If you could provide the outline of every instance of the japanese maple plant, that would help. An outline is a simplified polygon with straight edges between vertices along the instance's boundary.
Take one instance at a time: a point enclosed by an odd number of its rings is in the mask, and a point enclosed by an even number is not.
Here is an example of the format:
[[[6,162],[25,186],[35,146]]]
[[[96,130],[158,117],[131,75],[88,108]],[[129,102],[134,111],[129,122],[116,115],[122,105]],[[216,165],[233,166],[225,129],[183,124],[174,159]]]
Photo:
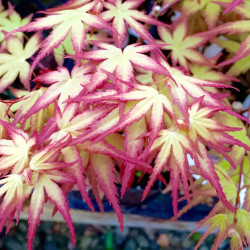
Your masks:
[[[90,188],[102,212],[104,210],[102,202],[103,193],[112,205],[123,231],[124,223],[118,196],[122,197],[132,184],[137,172],[149,177],[141,200],[146,198],[155,181],[162,181],[172,193],[174,220],[197,204],[206,202],[214,197],[218,197],[209,215],[199,222],[198,228],[204,226],[209,227],[198,243],[196,250],[210,233],[217,231],[213,249],[217,249],[222,241],[230,236],[231,249],[243,249],[244,245],[250,245],[250,178],[248,124],[250,118],[232,109],[229,98],[231,90],[237,89],[238,76],[250,70],[250,1],[225,0],[221,1],[199,0],[158,0],[146,14],[144,0],[71,0],[63,5],[40,12],[40,16],[32,21],[32,16],[21,17],[10,3],[5,7],[0,2],[0,92],[12,94],[16,98],[0,100],[0,232],[5,225],[7,234],[14,220],[17,224],[24,206],[28,206],[28,225],[27,248],[31,250],[36,228],[39,224],[45,201],[54,205],[53,214],[59,212],[67,223],[73,246],[75,242],[74,228],[67,199],[68,193],[76,186],[90,209],[95,210],[88,193]],[[187,205],[178,212],[178,202],[187,199]],[[65,60],[71,60],[74,64],[71,70],[65,66]],[[213,45],[217,45],[218,52],[207,55]],[[170,173],[170,179],[163,178],[162,172]],[[54,66],[47,66],[48,58],[54,61]],[[119,195],[117,185],[121,185]]]

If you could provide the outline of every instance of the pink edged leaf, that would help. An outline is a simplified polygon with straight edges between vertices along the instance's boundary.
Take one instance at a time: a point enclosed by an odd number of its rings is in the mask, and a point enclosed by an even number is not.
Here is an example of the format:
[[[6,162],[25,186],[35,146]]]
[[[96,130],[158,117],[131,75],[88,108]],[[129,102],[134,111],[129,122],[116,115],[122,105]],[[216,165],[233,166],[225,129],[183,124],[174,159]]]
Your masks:
[[[101,198],[100,192],[100,188],[98,184],[96,175],[93,168],[92,168],[90,164],[89,165],[86,169],[86,173],[89,180],[90,185],[94,196],[96,200],[98,205],[101,212],[104,213],[104,207]]]
[[[34,189],[31,197],[30,202],[28,213],[29,214],[28,221],[28,227],[27,244],[27,248],[28,250],[32,250],[33,248],[33,238],[35,237],[35,233],[36,229],[40,222],[40,215],[42,214],[43,210],[43,205],[45,201],[44,187],[42,182],[38,182],[35,187]]]
[[[22,210],[25,199],[26,198],[23,191],[24,189],[24,185],[22,176],[17,174],[12,174],[5,177],[6,178],[0,180],[0,185],[2,185],[0,188],[0,197],[4,197],[2,200],[0,208],[0,230],[1,232],[5,223],[8,219],[12,221],[14,217],[13,213],[16,214],[17,222],[19,219],[19,217]]]
[[[197,33],[197,37],[198,36],[206,37],[210,39],[215,36],[219,34],[238,34],[250,31],[250,27],[249,26],[250,20],[238,20],[240,21],[229,22],[222,24],[211,30],[205,32],[199,33]]]
[[[0,159],[0,169],[1,171],[12,168],[10,172],[18,174],[20,173],[28,166],[29,160],[29,153],[31,148],[36,144],[37,140],[35,133],[32,137],[31,137],[21,129],[18,128],[13,125],[0,120],[0,124],[4,126],[6,128],[7,132],[12,140],[1,139],[0,142],[0,154],[2,155]]]
[[[29,209],[29,217],[28,221],[29,225],[28,232],[28,239],[27,246],[29,250],[32,250],[32,242],[35,234],[35,230],[40,221],[40,216],[42,212],[44,203],[47,197],[54,203],[66,222],[69,228],[71,236],[71,240],[73,245],[75,244],[75,236],[73,224],[69,211],[70,210],[65,196],[60,187],[53,181],[53,171],[51,171],[52,175],[42,174],[39,178],[35,185],[34,190],[31,197],[31,201]],[[60,172],[58,171],[54,173],[58,175],[56,179],[60,178]],[[63,179],[58,182],[62,182]],[[46,197],[45,195],[45,190],[46,191]]]
[[[220,185],[220,181],[218,176],[216,172],[215,173],[215,168],[213,163],[211,159],[209,159],[207,150],[206,149],[204,145],[200,142],[198,142],[199,152],[200,150],[200,155],[197,155],[197,159],[196,156],[194,159],[197,166],[201,171],[202,176],[207,179],[210,183],[215,189],[219,198],[220,198],[223,203],[230,211],[234,212],[236,210],[235,209],[232,204],[228,201],[224,193],[223,192],[222,186]]]
[[[2,120],[0,120],[0,124],[6,128],[8,134],[15,144],[18,146],[18,145],[23,146],[25,144],[27,139],[28,141],[29,135],[21,129],[17,127],[10,123],[8,123]]]
[[[192,145],[188,138],[180,131],[165,130],[161,130],[158,137],[155,141],[151,149],[152,152],[160,147],[161,148],[156,158],[155,166],[154,167],[153,172],[143,194],[143,199],[145,199],[149,191],[157,177],[161,172],[166,165],[170,164],[169,168],[172,173],[178,180],[171,179],[172,187],[173,189],[173,182],[178,193],[179,181],[179,175],[181,175],[183,183],[185,195],[188,200],[189,200],[188,182],[189,176],[188,166],[186,156],[189,150],[193,149]],[[172,193],[173,199],[174,210],[177,210],[176,204],[177,198],[174,193]],[[172,191],[176,192],[176,189]]]
[[[75,246],[75,236],[73,222],[70,215],[70,208],[69,208],[67,199],[64,194],[59,187],[59,186],[52,181],[44,176],[40,178],[44,178],[44,186],[46,193],[50,199],[57,207],[59,211],[63,217],[69,229],[73,246]]]
[[[191,35],[187,36],[188,32],[187,20],[184,17],[174,28],[172,33],[168,28],[162,26],[158,26],[158,30],[161,41],[156,41],[159,43],[166,43],[167,45],[161,48],[164,50],[171,50],[171,58],[173,62],[174,66],[178,63],[187,69],[189,69],[189,61],[199,64],[204,65],[212,66],[211,62],[200,53],[196,49],[208,41],[206,37]]]
[[[213,93],[206,90],[202,87],[208,87],[223,88],[227,87],[230,88],[231,86],[224,84],[216,82],[199,79],[193,77],[187,76],[180,71],[176,68],[171,68],[163,60],[162,64],[168,69],[172,76],[175,82],[171,79],[167,79],[166,85],[170,87],[170,92],[174,102],[178,107],[182,113],[186,121],[189,122],[187,108],[189,104],[188,97],[191,96],[193,100],[197,100],[202,96],[204,96],[203,100],[203,104],[210,107],[219,107],[223,106],[222,102],[219,100],[225,97],[224,95],[218,94]]]
[[[86,38],[86,30],[84,27],[83,23],[87,24],[90,27],[112,30],[112,27],[104,20],[98,17],[93,14],[88,13],[91,9],[95,7],[97,1],[86,1],[80,5],[76,4],[79,8],[64,8],[57,10],[51,10],[47,12],[45,10],[46,17],[39,18],[32,22],[9,33],[9,35],[16,32],[25,31],[41,31],[47,29],[54,28],[50,35],[43,41],[41,48],[38,55],[34,61],[31,68],[29,76],[31,76],[31,73],[35,68],[38,63],[55,48],[57,48],[65,39],[71,31],[71,38],[73,42],[73,46],[77,55],[85,47],[85,43],[83,39],[81,43],[80,41],[82,38]]]
[[[42,109],[46,108],[49,104],[53,102],[59,97],[58,104],[63,107],[66,105],[62,103],[70,97],[73,98],[77,96],[82,91],[83,87],[82,85],[89,83],[90,79],[90,74],[88,73],[90,69],[88,65],[86,68],[84,64],[83,66],[79,67],[75,66],[72,70],[71,75],[66,67],[58,67],[57,71],[52,71],[41,75],[35,78],[35,79],[50,85],[46,91],[39,97],[34,105],[29,110],[24,117],[26,119],[33,114],[37,112]]]
[[[39,48],[40,43],[41,39],[41,34],[37,33],[30,38],[23,49],[23,44],[16,36],[11,36],[7,39],[6,44],[7,49],[9,53],[0,53],[0,76],[2,76],[0,80],[0,92],[1,92],[14,82],[18,75],[21,82],[25,87],[26,89],[30,90],[30,82],[28,78],[28,74],[30,69],[30,65],[27,61]]]
[[[113,73],[121,80],[126,82],[130,82],[134,77],[134,71],[133,66],[135,65],[142,68],[146,70],[151,70],[156,73],[162,74],[169,75],[168,71],[152,58],[142,54],[156,49],[163,45],[145,45],[133,44],[126,46],[124,50],[112,45],[102,42],[94,42],[100,49],[92,51],[83,52],[80,56],[84,59],[91,60],[95,60],[102,61],[98,66],[96,72],[91,79],[91,85],[87,88],[91,91],[98,87],[101,84],[108,78],[107,74],[105,72]]]
[[[234,165],[233,160],[229,157],[227,153],[230,149],[226,146],[227,144],[232,145],[237,145],[246,149],[249,150],[250,148],[249,146],[238,140],[225,132],[228,131],[237,131],[242,129],[240,128],[227,126],[219,122],[214,119],[211,119],[211,116],[216,112],[225,110],[227,113],[227,107],[223,106],[215,108],[209,108],[207,107],[201,108],[201,105],[203,97],[194,102],[189,109],[190,128],[188,134],[193,143],[195,143],[199,140],[206,143],[209,147],[214,149],[221,154],[230,162],[233,167]]]
[[[134,0],[126,1],[122,2],[121,0],[116,0],[114,1],[104,2],[104,6],[107,10],[101,13],[102,18],[108,21],[112,20],[113,28],[117,31],[118,35],[116,39],[116,42],[119,47],[122,47],[126,37],[127,32],[126,23],[138,34],[144,39],[151,43],[155,43],[151,35],[147,29],[139,22],[143,22],[151,24],[160,25],[167,25],[153,18],[152,17],[141,12],[133,9],[139,6],[144,1],[140,0]],[[121,16],[121,10],[123,14]]]
[[[90,158],[91,160],[91,166],[96,175],[97,181],[99,185],[104,192],[107,198],[112,205],[116,214],[117,214],[118,220],[120,224],[121,231],[123,231],[124,225],[123,217],[117,196],[118,195],[117,190],[117,189],[114,183],[118,182],[117,181],[114,172],[115,174],[115,169],[114,164],[111,158],[107,156],[100,154],[91,154]]]
[[[77,182],[77,186],[80,191],[83,198],[84,199],[91,210],[94,211],[94,208],[92,203],[88,195],[87,190],[86,192],[87,186],[85,180],[84,174],[84,170],[83,166],[82,161],[79,150],[75,147],[67,147],[63,149],[62,152],[65,162],[69,163],[73,162],[77,162],[72,166],[70,168],[71,172],[73,177],[75,178]]]

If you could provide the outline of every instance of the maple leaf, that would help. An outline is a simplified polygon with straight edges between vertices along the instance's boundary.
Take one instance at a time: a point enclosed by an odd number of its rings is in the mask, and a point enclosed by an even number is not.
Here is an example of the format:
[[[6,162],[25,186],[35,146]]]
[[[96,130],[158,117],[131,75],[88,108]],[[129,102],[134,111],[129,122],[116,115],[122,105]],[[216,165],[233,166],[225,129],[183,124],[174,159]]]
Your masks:
[[[188,101],[189,95],[194,100],[198,100],[201,96],[205,96],[202,101],[205,105],[212,107],[221,107],[222,105],[220,100],[226,96],[220,93],[213,93],[209,91],[204,89],[205,87],[227,88],[231,86],[224,84],[220,83],[206,80],[198,79],[186,75],[181,71],[176,68],[170,66],[166,61],[162,60],[161,63],[171,74],[171,78],[167,78],[160,75],[156,75],[156,80],[163,81],[167,84],[165,85],[170,88],[170,93],[172,97],[174,104],[176,104],[186,121],[189,122],[188,117],[188,111],[189,99]]]
[[[145,26],[139,22],[151,23],[150,24],[158,25],[160,24],[166,26],[165,24],[155,19],[148,15],[146,15],[142,12],[134,9],[140,5],[146,0],[131,0],[122,2],[122,0],[113,0],[115,1],[104,2],[103,5],[107,10],[101,13],[102,18],[108,21],[112,20],[113,26],[118,33],[118,37],[115,38],[117,43],[118,48],[122,46],[126,38],[127,31],[126,27],[126,23],[138,34],[145,40],[151,43],[155,43],[151,35],[148,31]]]
[[[241,128],[237,131],[228,131],[227,133],[236,139],[249,146],[250,148],[250,139],[248,135],[247,134],[247,130],[244,123],[239,119],[231,115],[224,113],[216,113],[215,115],[215,119],[225,125],[232,127]],[[237,166],[241,165],[244,160],[245,154],[247,154],[247,149],[243,147],[240,147],[236,144],[232,146],[232,149],[230,153],[231,158],[233,161],[235,166]]]
[[[222,108],[207,108],[209,107],[200,108],[201,104],[202,98],[200,98],[192,104],[192,105],[189,109],[189,113],[190,127],[188,133],[190,138],[194,144],[199,140],[198,136],[204,140],[209,147],[216,149],[216,151],[220,153],[234,166],[234,164],[230,157],[225,153],[231,150],[223,144],[237,145],[246,149],[246,150],[250,150],[250,147],[227,133],[224,131],[237,131],[242,129],[240,128],[227,126],[220,123],[215,120],[211,119],[211,117],[214,113],[219,111],[224,109]]]
[[[153,172],[150,176],[150,179],[144,191],[142,199],[146,199],[145,198],[159,173],[160,174],[164,167],[167,163],[169,164],[171,187],[172,185],[173,208],[175,216],[177,215],[177,207],[178,191],[180,176],[181,176],[183,182],[185,194],[188,200],[189,198],[189,190],[188,181],[191,177],[189,173],[186,155],[187,155],[187,152],[191,151],[195,152],[192,144],[182,131],[176,130],[171,129],[165,129],[160,131],[158,135],[159,136],[154,142],[150,150],[151,152],[161,147],[161,148],[157,156]]]
[[[159,35],[162,40],[156,42],[160,43],[164,43],[168,44],[160,49],[165,50],[171,50],[171,58],[174,66],[178,63],[187,69],[189,69],[188,61],[202,65],[206,65],[211,66],[210,61],[206,58],[199,52],[197,50],[198,47],[206,43],[207,39],[208,38],[194,35],[187,35],[188,29],[187,24],[187,20],[183,17],[182,21],[178,22],[174,29],[172,33],[168,28],[162,26],[158,26]]]
[[[216,214],[216,215],[206,221],[204,224],[209,226],[209,228],[203,235],[197,244],[195,248],[197,250],[198,248],[201,244],[204,239],[216,229],[218,228],[219,230],[218,234],[217,232],[217,237],[215,243],[216,246],[212,245],[215,247],[212,249],[217,249],[217,248],[223,240],[227,237],[229,223],[227,214]]]
[[[70,230],[71,238],[73,245],[75,240],[74,230],[72,220],[69,212],[69,208],[65,194],[59,186],[55,182],[63,184],[71,184],[75,182],[75,179],[68,174],[64,173],[62,169],[72,167],[76,163],[77,159],[73,162],[67,157],[66,162],[58,161],[58,157],[62,149],[68,146],[71,138],[68,134],[60,140],[56,142],[49,144],[33,154],[30,160],[29,165],[29,170],[31,173],[29,178],[29,182],[32,187],[33,185],[33,190],[30,202],[29,211],[29,217],[28,222],[29,226],[28,231],[28,240],[27,245],[28,249],[32,249],[32,243],[34,236],[36,227],[39,223],[40,219],[40,215],[42,212],[43,205],[46,199],[46,196],[55,204],[57,210],[61,213],[67,224]],[[46,195],[45,195],[44,191],[46,191]]]
[[[84,59],[102,61],[98,66],[96,71],[91,79],[92,83],[88,90],[93,90],[104,81],[108,77],[106,72],[113,73],[117,78],[122,80],[126,82],[130,82],[134,77],[134,72],[133,66],[137,66],[146,70],[151,70],[154,72],[161,74],[168,74],[167,70],[160,65],[153,59],[141,53],[145,53],[161,47],[163,45],[140,45],[137,43],[126,46],[123,50],[113,45],[108,44],[103,42],[95,42],[93,43],[102,49],[82,53],[81,57]]]
[[[80,6],[77,4],[73,7],[69,5],[66,8],[52,9],[47,12],[42,12],[48,15],[45,17],[39,18],[32,22],[11,32],[10,34],[21,31],[40,31],[54,27],[54,28],[50,35],[42,42],[41,49],[38,55],[32,64],[30,74],[34,69],[41,59],[51,52],[53,49],[58,47],[65,39],[71,31],[71,37],[72,43],[74,50],[77,55],[84,49],[87,30],[84,27],[83,23],[87,24],[90,27],[95,27],[95,28],[112,30],[112,27],[105,21],[99,17],[90,13],[91,9],[96,5],[95,1],[86,0],[81,2]]]
[[[87,140],[90,139],[82,140],[81,141],[82,135],[89,134],[88,126],[94,124],[100,119],[109,113],[112,108],[102,107],[98,107],[91,110],[87,110],[77,115],[75,111],[75,106],[68,106],[63,114],[56,108],[56,118],[51,118],[41,134],[39,136],[38,141],[41,142],[48,138],[55,143],[69,135],[73,137],[72,145],[76,145],[78,149],[85,150],[91,150],[95,153],[101,153],[112,157],[115,159],[120,159],[124,161],[139,165],[147,170],[152,169],[149,165],[132,157],[130,157],[119,150],[115,147],[104,141],[99,142],[94,144]]]
[[[10,2],[8,2],[8,10],[0,13],[0,44],[4,39],[4,35],[2,31],[9,32],[11,31],[27,24],[31,21],[33,15],[30,15],[22,19],[20,15],[16,12]],[[20,39],[22,39],[23,35],[23,33],[21,32],[19,32],[15,35]]]
[[[61,184],[66,183],[74,183],[74,179],[68,175],[67,175],[60,171],[54,170],[46,171],[46,174],[42,174],[38,175],[37,173],[33,173],[32,177],[33,177],[35,184],[33,187],[33,191],[31,196],[28,213],[29,217],[28,218],[28,222],[27,249],[32,250],[33,240],[35,233],[36,228],[40,221],[40,216],[43,210],[43,205],[45,202],[47,197],[54,203],[59,211],[66,222],[70,232],[72,244],[75,245],[75,236],[73,224],[70,214],[70,209],[67,202],[67,199],[64,194],[60,187],[57,183]]]
[[[65,162],[69,163],[73,162],[76,163],[68,168],[67,169],[67,170],[70,174],[72,176],[76,179],[76,183],[79,190],[83,198],[92,211],[94,211],[94,208],[90,199],[88,195],[86,190],[87,186],[86,184],[84,175],[85,171],[82,161],[82,159],[79,150],[75,147],[67,147],[62,149],[62,152]]]
[[[217,23],[219,19],[221,11],[221,7],[218,5],[217,5],[215,1],[207,0],[200,0],[200,3],[198,4],[193,4],[195,3],[191,0],[185,0],[187,1],[182,1],[181,5],[181,9],[183,13],[185,13],[186,16],[191,17],[199,12],[200,12],[206,23],[208,27],[208,29],[211,29],[216,26]],[[230,0],[225,0],[228,1],[232,1]]]
[[[75,66],[70,73],[67,68],[58,66],[57,71],[52,71],[38,76],[34,79],[43,82],[50,85],[44,93],[39,97],[34,105],[30,109],[23,117],[24,120],[31,116],[33,114],[48,106],[49,104],[53,102],[58,98],[58,106],[65,107],[64,101],[71,97],[71,98],[76,97],[80,93],[83,88],[83,85],[89,84],[91,77],[90,71],[94,67],[91,65],[83,64],[81,67]]]
[[[117,216],[119,221],[121,230],[123,231],[124,226],[123,217],[119,204],[117,196],[118,195],[117,190],[117,189],[114,183],[116,183],[115,168],[114,164],[111,158],[107,156],[100,154],[93,154],[93,152],[90,156],[91,161],[90,166],[90,167],[94,173],[100,187],[104,192],[107,198],[112,205]]]
[[[201,224],[193,231],[195,231],[199,228],[204,226],[208,226],[208,228],[201,238],[197,244],[195,248],[197,250],[205,239],[210,235],[213,231],[218,230],[215,240],[213,244],[212,249],[217,249],[222,242],[227,236],[231,237],[230,244],[232,246],[237,246],[231,249],[242,249],[244,244],[246,245],[250,243],[249,240],[249,226],[250,218],[249,214],[246,210],[242,209],[238,209],[235,215],[227,211],[222,211],[219,213],[212,213],[213,209],[208,216],[203,219],[199,224]],[[239,247],[242,246],[242,248]]]
[[[21,173],[28,166],[29,162],[29,156],[31,148],[36,144],[37,140],[35,134],[31,137],[21,129],[18,128],[13,125],[1,120],[0,119],[0,124],[5,127],[11,139],[11,140],[4,139],[0,139],[0,171],[8,170],[12,167],[11,172],[17,174]]]
[[[39,48],[41,36],[38,32],[30,38],[26,44],[24,49],[22,42],[16,37],[12,36],[7,39],[7,44],[6,46],[9,53],[0,53],[0,76],[3,76],[0,80],[0,92],[1,92],[14,82],[18,75],[21,82],[22,82],[26,89],[30,89],[28,75],[30,68],[30,64],[26,60],[30,58]]]
[[[16,218],[17,222],[18,222],[20,214],[22,210],[24,202],[31,190],[25,186],[23,177],[21,175],[15,174],[11,174],[0,180],[0,195],[1,199],[4,196],[1,203],[0,208],[1,208],[0,213],[0,231],[2,231],[4,225],[7,220],[9,220],[7,226],[7,231],[9,230],[14,218],[16,212]]]

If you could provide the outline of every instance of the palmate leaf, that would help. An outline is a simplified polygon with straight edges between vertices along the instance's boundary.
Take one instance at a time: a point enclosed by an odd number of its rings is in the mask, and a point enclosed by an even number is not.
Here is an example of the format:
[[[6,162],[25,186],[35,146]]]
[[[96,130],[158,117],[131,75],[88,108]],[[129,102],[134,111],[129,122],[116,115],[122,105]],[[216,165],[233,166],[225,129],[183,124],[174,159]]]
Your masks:
[[[227,133],[225,132],[236,131],[241,130],[241,128],[227,126],[215,120],[211,119],[211,117],[214,113],[220,111],[218,110],[223,110],[223,107],[219,108],[207,108],[209,107],[200,108],[201,104],[202,98],[194,102],[190,108],[189,107],[189,112],[190,128],[188,132],[190,138],[194,144],[198,141],[205,141],[210,148],[214,148],[218,152],[220,153],[235,167],[233,162],[226,152],[231,151],[225,144],[233,145],[237,145],[246,149],[246,150],[250,150],[250,147],[241,141],[235,138]]]
[[[51,33],[42,43],[41,49],[38,55],[34,61],[31,68],[30,74],[34,69],[41,59],[51,52],[53,49],[58,47],[65,39],[71,31],[71,38],[74,50],[77,55],[82,52],[85,46],[86,33],[88,33],[84,27],[83,23],[88,25],[90,27],[112,30],[112,28],[107,22],[93,14],[90,13],[91,9],[96,5],[95,1],[86,0],[81,2],[81,4],[73,7],[69,5],[64,8],[61,8],[53,10],[45,11],[46,17],[39,18],[29,24],[26,25],[11,32],[11,34],[21,31],[40,31],[46,29],[50,29],[54,27],[54,29]]]
[[[199,12],[200,12],[206,23],[209,29],[215,27],[219,19],[221,11],[221,7],[215,3],[217,1],[205,0],[200,0],[199,3],[195,3],[191,0],[185,0],[184,2],[183,0],[181,4],[182,8],[182,12],[185,13],[186,16],[191,17]],[[227,0],[225,1],[229,2],[232,0]]]
[[[102,3],[107,10],[101,13],[102,18],[108,21],[112,21],[114,29],[118,32],[118,36],[115,38],[117,43],[117,47],[122,47],[124,42],[126,38],[127,32],[126,23],[138,34],[145,40],[153,45],[155,42],[151,35],[144,25],[139,22],[143,22],[156,25],[162,25],[167,26],[167,25],[155,19],[148,15],[145,15],[142,11],[134,10],[146,0],[131,0],[127,1],[117,0],[113,0],[111,1]]]
[[[171,58],[174,66],[178,63],[187,69],[189,69],[188,61],[202,65],[211,65],[210,61],[204,57],[201,53],[197,51],[197,48],[206,42],[208,38],[194,35],[187,35],[188,30],[187,21],[184,17],[182,21],[178,22],[174,29],[172,33],[169,29],[163,26],[158,26],[158,30],[161,41],[156,41],[159,43],[166,43],[167,45],[161,48],[164,50],[171,50]]]
[[[88,84],[90,81],[91,75],[90,73],[93,67],[92,65],[88,64],[83,64],[81,67],[75,66],[70,73],[67,68],[63,67],[58,67],[57,71],[53,71],[43,74],[39,76],[35,79],[50,85],[44,93],[38,98],[36,102],[23,117],[24,120],[31,116],[33,114],[47,107],[51,103],[55,101],[58,97],[58,105],[62,108],[66,106],[63,102],[69,98],[69,97],[73,98],[80,94],[82,90],[84,85]]]
[[[176,130],[169,129],[165,130],[161,130],[158,135],[159,137],[155,140],[153,145],[150,151],[158,150],[159,146],[161,148],[157,156],[153,172],[143,194],[143,198],[144,200],[157,177],[162,171],[165,166],[169,165],[171,180],[173,203],[173,208],[175,217],[177,214],[177,208],[178,190],[180,178],[179,177],[181,176],[183,184],[186,197],[189,201],[189,192],[188,179],[189,181],[191,176],[189,173],[186,155],[188,151],[193,151],[194,149],[190,141],[183,132]]]
[[[206,239],[208,235],[212,233],[214,230],[218,228],[219,230],[219,232],[217,234],[216,240],[214,245],[212,249],[217,249],[221,242],[227,237],[229,222],[228,216],[225,214],[216,214],[216,215],[206,221],[204,224],[209,226],[209,228],[203,235],[197,244],[195,248],[195,250],[197,250],[199,246],[200,246],[204,239]]]
[[[117,214],[118,220],[119,221],[121,230],[123,231],[124,225],[123,219],[123,215],[122,215],[117,196],[118,195],[117,190],[117,189],[114,183],[116,183],[117,182],[115,174],[115,169],[114,164],[111,158],[107,156],[100,154],[93,154],[93,152],[90,156],[91,165],[90,166],[94,172],[95,175],[98,183],[100,187],[104,192],[107,198],[112,205],[116,214]]]
[[[37,143],[37,138],[35,134],[31,137],[25,132],[23,130],[16,127],[12,124],[10,124],[4,121],[0,120],[0,123],[7,131],[11,140],[3,139],[0,140],[0,171],[7,170],[11,170],[12,173],[18,174],[22,172],[28,166],[29,162],[29,156],[31,148]]]
[[[9,53],[0,53],[0,76],[2,76],[0,80],[0,92],[1,92],[14,82],[18,75],[21,82],[22,82],[26,89],[30,90],[30,83],[28,78],[28,74],[30,70],[30,64],[26,60],[30,58],[39,48],[40,41],[42,36],[38,33],[30,38],[26,44],[24,49],[22,43],[18,38],[13,36],[8,38],[6,47]]]
[[[156,75],[156,80],[165,82],[166,86],[170,88],[170,93],[172,97],[173,101],[178,107],[180,111],[188,124],[189,122],[188,115],[188,105],[190,104],[189,97],[192,97],[193,100],[198,100],[201,96],[205,96],[202,101],[204,105],[211,107],[221,107],[223,103],[219,100],[227,96],[220,93],[213,93],[204,89],[205,87],[227,88],[231,86],[224,84],[220,83],[206,80],[199,79],[186,75],[178,69],[170,66],[166,61],[162,60],[161,63],[170,73],[172,77],[168,78],[160,75]]]
[[[44,174],[37,175],[37,173],[32,175],[36,175],[34,179],[36,179],[30,202],[28,213],[29,215],[28,222],[29,228],[28,226],[27,245],[27,249],[32,250],[33,240],[35,233],[36,228],[40,221],[40,216],[43,210],[43,205],[47,197],[48,197],[51,202],[54,203],[57,208],[66,222],[70,232],[72,244],[75,245],[75,236],[73,224],[70,214],[70,209],[67,202],[65,195],[57,183],[63,184],[64,183],[74,183],[74,179],[68,175],[67,175],[62,172],[53,170],[55,171],[48,171]]]
[[[216,230],[218,230],[216,234],[217,234],[214,242],[211,249],[217,250],[223,240],[227,237],[231,237],[230,241],[231,249],[234,250],[243,249],[243,244],[247,246],[250,242],[250,236],[249,231],[250,219],[249,212],[243,209],[238,209],[236,213],[232,213],[228,211],[226,211],[222,208],[218,209],[217,208],[217,212],[213,209],[207,217],[206,217],[200,222],[198,227],[194,231],[203,226],[207,226],[208,228],[201,238],[197,244],[195,248],[196,250],[200,247],[202,243],[210,234]]]
[[[245,125],[242,121],[231,115],[224,113],[216,113],[215,116],[216,121],[217,121],[227,126],[229,126],[235,128],[239,128],[239,130],[233,131],[228,131],[227,133],[239,141],[240,141],[249,147],[250,147],[250,139],[248,135],[247,134],[247,130]],[[246,153],[248,153],[246,148],[238,146],[236,142],[232,147],[232,149],[230,153],[230,156],[233,162],[234,162],[234,166],[238,166],[241,165],[244,159]]]
[[[126,46],[123,50],[113,45],[108,44],[103,42],[95,42],[93,43],[101,49],[85,52],[79,57],[89,60],[102,61],[97,67],[97,71],[93,75],[91,79],[91,84],[88,88],[89,90],[93,90],[109,77],[106,72],[113,73],[117,78],[129,83],[134,77],[134,66],[147,70],[151,70],[156,73],[168,75],[168,71],[158,64],[155,60],[150,57],[143,54],[156,49],[163,45],[140,45],[137,43]]]
[[[8,10],[4,11],[2,11],[0,10],[0,44],[3,40],[4,42],[4,35],[1,31],[2,30],[6,32],[10,32],[11,31],[27,24],[31,21],[32,17],[32,15],[30,15],[22,19],[20,15],[16,12],[10,2],[8,2]],[[19,32],[15,35],[20,39],[22,39],[23,35],[23,33],[21,32]],[[4,9],[2,5],[2,10]]]
[[[85,171],[82,161],[82,159],[79,150],[75,147],[65,147],[67,148],[63,148],[62,151],[63,156],[66,163],[70,163],[74,162],[75,163],[74,165],[67,168],[67,170],[71,176],[72,176],[76,179],[76,183],[78,188],[81,193],[83,199],[84,199],[91,210],[94,211],[94,208],[92,203],[90,199],[86,190],[87,186],[86,184],[84,175]]]
[[[16,218],[18,222],[19,218],[19,217],[22,210],[25,199],[25,195],[23,178],[21,175],[15,174],[11,174],[0,180],[0,185],[2,185],[0,188],[0,197],[4,197],[1,203],[0,208],[0,231],[2,231],[4,225],[7,220],[9,219],[11,224],[13,221],[13,219],[16,211]]]

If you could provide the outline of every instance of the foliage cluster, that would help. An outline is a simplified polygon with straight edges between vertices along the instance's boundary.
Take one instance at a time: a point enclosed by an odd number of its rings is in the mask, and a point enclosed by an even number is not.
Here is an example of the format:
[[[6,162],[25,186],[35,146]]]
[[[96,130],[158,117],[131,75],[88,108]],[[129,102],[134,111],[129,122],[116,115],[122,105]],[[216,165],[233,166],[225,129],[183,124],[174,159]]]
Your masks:
[[[121,198],[131,186],[137,172],[150,176],[143,195],[144,200],[156,180],[162,181],[172,193],[174,215],[175,219],[197,204],[210,201],[214,196],[219,198],[209,215],[201,221],[199,227],[207,225],[208,229],[196,246],[197,249],[209,234],[217,229],[217,236],[212,249],[216,249],[225,238],[230,237],[231,249],[243,249],[243,245],[250,245],[250,179],[249,156],[250,142],[247,135],[249,119],[232,110],[228,98],[230,89],[234,89],[233,82],[237,84],[239,75],[247,72],[250,68],[250,1],[224,0],[217,2],[209,0],[158,0],[147,15],[143,10],[145,6],[144,0],[71,0],[65,4],[42,12],[43,16],[33,20],[31,15],[22,19],[10,3],[6,10],[0,3],[0,92],[13,94],[16,99],[0,100],[0,232],[6,224],[7,233],[14,219],[18,222],[25,203],[29,208],[27,247],[32,250],[32,241],[42,213],[44,203],[48,201],[54,205],[53,214],[60,212],[67,223],[73,245],[75,241],[74,229],[66,196],[76,186],[90,209],[95,210],[87,191],[91,189],[100,208],[103,212],[102,196],[106,196],[116,212],[122,231],[124,223],[119,203],[116,183],[121,184]],[[178,212],[178,202],[185,199],[189,202],[182,210]],[[53,56],[58,67],[46,65],[46,61]],[[73,69],[68,69],[65,65],[66,59],[74,62]],[[213,55],[208,54],[215,45],[220,49]],[[169,181],[163,178],[162,172],[170,173]],[[244,192],[244,199],[239,199]]]

